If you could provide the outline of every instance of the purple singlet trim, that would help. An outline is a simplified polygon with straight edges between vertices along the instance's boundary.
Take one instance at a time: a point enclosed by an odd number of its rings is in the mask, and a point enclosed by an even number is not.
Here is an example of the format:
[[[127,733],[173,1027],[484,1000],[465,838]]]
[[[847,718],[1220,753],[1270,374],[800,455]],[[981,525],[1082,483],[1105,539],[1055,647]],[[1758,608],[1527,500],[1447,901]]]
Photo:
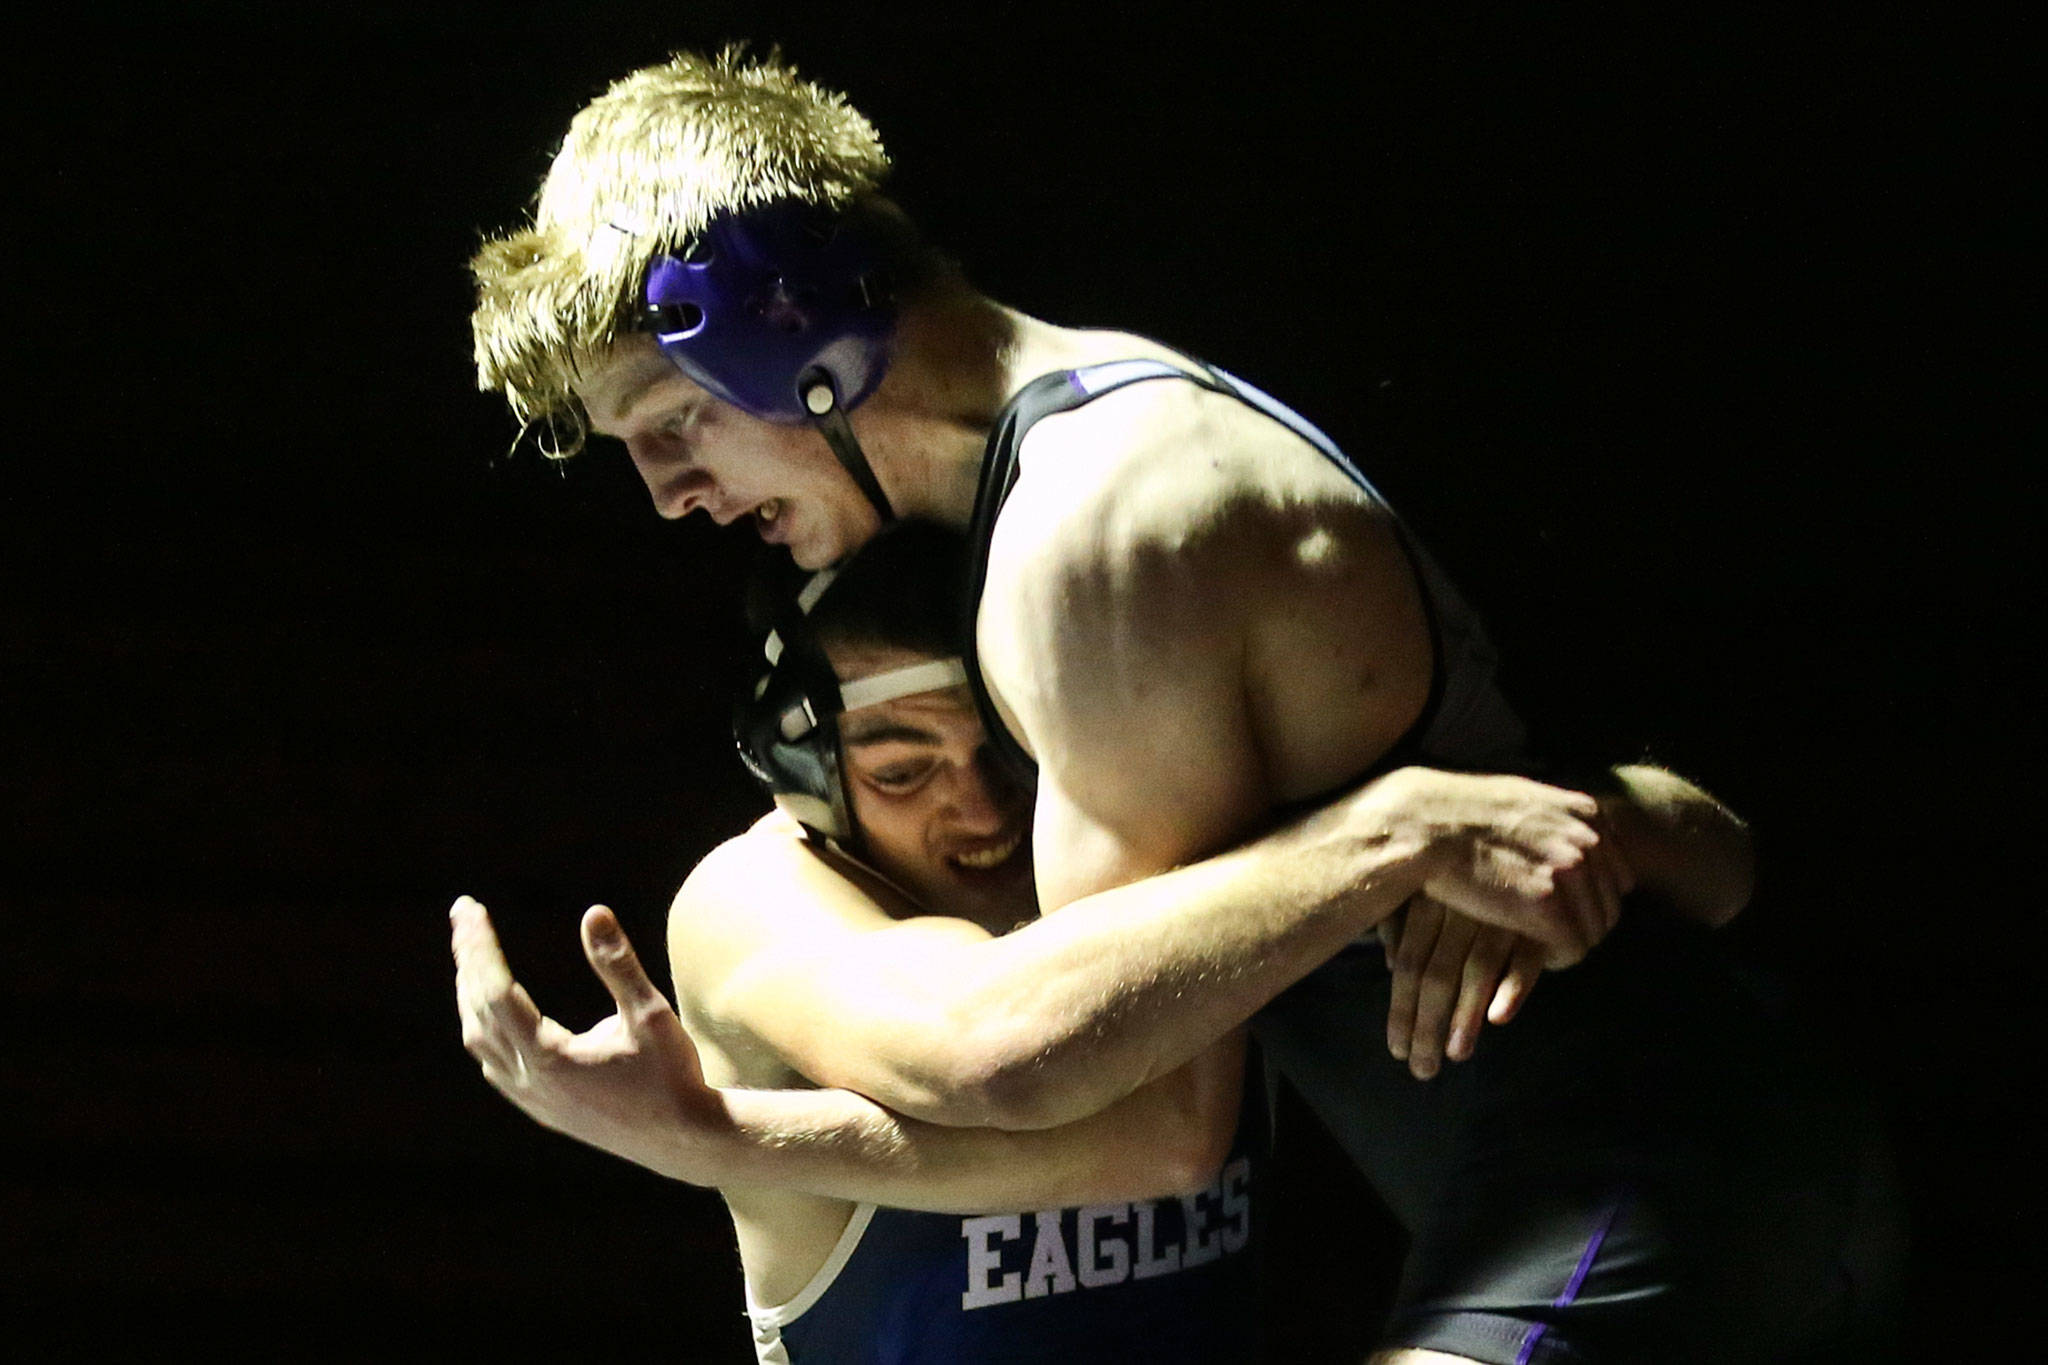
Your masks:
[[[1558,1298],[1553,1301],[1553,1308],[1565,1308],[1573,1303],[1603,1243],[1628,1196],[1629,1192],[1625,1186],[1615,1196],[1603,1214],[1588,1242],[1574,1271]],[[1535,1322],[1526,1332],[1515,1360],[1515,1365],[1527,1365],[1536,1347],[1547,1331],[1547,1324]]]
[[[1067,375],[1067,381],[1071,389],[1076,393],[1084,396],[1088,395],[1089,390],[1078,370],[1068,370]]]
[[[1628,1195],[1628,1190],[1624,1187],[1613,1199],[1588,1243],[1574,1272],[1558,1299],[1554,1301],[1553,1307],[1562,1308],[1568,1306],[1573,1302],[1620,1210]]]

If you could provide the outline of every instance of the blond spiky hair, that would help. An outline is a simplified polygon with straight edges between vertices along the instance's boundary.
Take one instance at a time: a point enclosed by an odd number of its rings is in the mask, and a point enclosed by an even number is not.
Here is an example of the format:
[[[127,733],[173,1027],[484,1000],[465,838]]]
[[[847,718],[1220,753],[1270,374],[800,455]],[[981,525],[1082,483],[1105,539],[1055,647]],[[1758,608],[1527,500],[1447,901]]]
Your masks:
[[[786,198],[838,208],[878,187],[890,165],[875,130],[841,95],[804,80],[774,52],[752,62],[735,46],[708,60],[686,52],[617,81],[577,115],[542,184],[532,226],[486,242],[470,262],[478,293],[472,323],[479,388],[501,391],[522,423],[566,417],[574,430],[556,446],[565,455],[581,444],[583,421],[572,387],[583,366],[613,343],[637,313],[641,286],[654,257],[692,241],[719,215]]]

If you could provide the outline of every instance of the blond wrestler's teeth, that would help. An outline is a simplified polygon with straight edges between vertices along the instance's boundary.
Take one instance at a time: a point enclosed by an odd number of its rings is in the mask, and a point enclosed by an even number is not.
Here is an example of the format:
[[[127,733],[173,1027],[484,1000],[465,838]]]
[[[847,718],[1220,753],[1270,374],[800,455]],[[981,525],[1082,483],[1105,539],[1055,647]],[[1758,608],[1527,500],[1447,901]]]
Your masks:
[[[779,499],[770,499],[765,501],[756,508],[756,516],[764,523],[773,523],[779,515],[781,509]]]
[[[979,850],[955,854],[953,860],[964,867],[979,870],[987,870],[999,866],[1015,853],[1022,840],[1021,833],[999,844]]]

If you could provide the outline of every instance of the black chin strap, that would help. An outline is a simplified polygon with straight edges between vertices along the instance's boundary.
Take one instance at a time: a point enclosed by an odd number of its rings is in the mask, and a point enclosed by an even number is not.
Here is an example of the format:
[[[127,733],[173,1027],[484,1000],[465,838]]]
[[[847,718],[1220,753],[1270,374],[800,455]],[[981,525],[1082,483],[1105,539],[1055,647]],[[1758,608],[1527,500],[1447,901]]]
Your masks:
[[[853,433],[830,380],[822,375],[815,375],[806,381],[802,390],[805,407],[815,428],[824,436],[837,458],[878,513],[884,526],[896,520],[896,515]]]

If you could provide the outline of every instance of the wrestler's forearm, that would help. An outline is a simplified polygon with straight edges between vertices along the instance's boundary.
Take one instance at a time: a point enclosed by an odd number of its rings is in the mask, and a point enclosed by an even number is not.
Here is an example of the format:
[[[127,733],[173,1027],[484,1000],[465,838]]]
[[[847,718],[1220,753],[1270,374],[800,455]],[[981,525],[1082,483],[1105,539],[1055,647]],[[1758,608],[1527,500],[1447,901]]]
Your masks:
[[[891,928],[849,936],[819,929],[815,944],[756,953],[699,990],[678,982],[681,995],[699,998],[702,1015],[760,1039],[788,1066],[822,1084],[855,1090],[918,1119],[949,1125],[1014,1129],[1052,1127],[1082,1117],[1173,1071],[1425,887],[1441,898],[1475,914],[1514,927],[1516,914],[1544,914],[1550,867],[1564,865],[1596,834],[1564,811],[1595,812],[1592,798],[1526,781],[1403,768],[1230,852],[1147,878],[1128,864],[1094,874],[1104,889],[1078,896],[1029,926],[997,938],[963,922],[908,919]],[[688,965],[703,956],[674,927],[704,918],[694,904],[743,904],[751,894],[767,908],[848,893],[848,882],[807,858],[781,869],[796,879],[770,894],[758,878],[724,874],[730,889],[694,874],[672,922],[671,959]]]
[[[730,1126],[707,1163],[703,1144],[667,1173],[704,1184],[707,1174],[724,1187],[761,1186],[941,1213],[1001,1213],[1077,1204],[1152,1198],[1188,1193],[1208,1185],[1225,1157],[1240,1096],[1242,1044],[1233,1038],[1211,1049],[1172,1080],[1142,1087],[1104,1110],[1062,1127],[1024,1132],[942,1126],[905,1117],[847,1090],[718,1090]]]
[[[1600,793],[1602,809],[1621,855],[1635,875],[1637,885],[1683,915],[1712,927],[1724,926],[1744,909],[1753,893],[1755,876],[1753,843],[1748,826],[1735,812],[1692,782],[1658,766],[1632,764],[1613,767],[1607,775],[1612,790]]]
[[[1369,929],[1423,886],[1435,863],[1415,824],[1390,817],[1406,788],[1389,778],[1383,785],[1312,813],[1232,852],[1077,900],[1017,932],[973,950],[969,973],[942,986],[954,999],[949,1015],[965,1049],[982,1068],[969,1112],[934,1115],[948,1122],[966,1116],[1015,1128],[1071,1123],[1178,1067]]]

